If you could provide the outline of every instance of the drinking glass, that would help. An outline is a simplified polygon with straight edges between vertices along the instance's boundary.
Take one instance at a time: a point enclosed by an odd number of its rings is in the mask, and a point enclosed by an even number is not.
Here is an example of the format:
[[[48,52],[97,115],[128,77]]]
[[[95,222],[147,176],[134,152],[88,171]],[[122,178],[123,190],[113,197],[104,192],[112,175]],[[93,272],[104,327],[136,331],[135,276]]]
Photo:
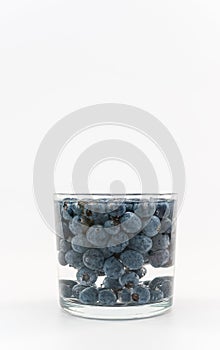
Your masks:
[[[173,288],[176,230],[176,207],[177,197],[176,193],[154,194],[143,193],[127,194],[106,194],[55,194],[54,199],[59,283],[59,298],[61,307],[73,315],[90,318],[103,319],[132,319],[143,318],[161,314],[171,308],[173,301]]]

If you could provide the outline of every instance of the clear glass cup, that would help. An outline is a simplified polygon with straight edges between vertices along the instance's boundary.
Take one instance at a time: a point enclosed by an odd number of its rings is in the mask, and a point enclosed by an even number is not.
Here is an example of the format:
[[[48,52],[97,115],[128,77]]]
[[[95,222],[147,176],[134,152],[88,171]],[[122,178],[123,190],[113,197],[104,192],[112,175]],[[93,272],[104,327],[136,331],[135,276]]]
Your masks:
[[[141,194],[54,194],[55,217],[58,259],[59,288],[60,304],[63,309],[74,315],[83,317],[101,319],[130,319],[143,318],[161,314],[171,308],[173,300],[173,289],[174,267],[176,232],[176,210],[177,194],[149,194],[143,193]]]

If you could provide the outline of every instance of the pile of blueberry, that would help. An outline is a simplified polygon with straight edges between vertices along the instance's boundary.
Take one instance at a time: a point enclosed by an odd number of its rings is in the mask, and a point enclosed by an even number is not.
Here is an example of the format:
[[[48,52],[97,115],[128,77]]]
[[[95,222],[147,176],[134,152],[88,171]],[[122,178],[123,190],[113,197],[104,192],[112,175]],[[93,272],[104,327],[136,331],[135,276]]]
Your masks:
[[[72,198],[66,198],[62,202],[56,201],[55,205],[58,257],[59,265],[73,267],[76,274],[76,280],[60,280],[60,292],[61,298],[71,298],[75,301],[90,305],[102,305],[109,306],[122,304],[135,305],[159,302],[172,296],[172,277],[156,277],[151,281],[141,280],[147,274],[146,263],[155,268],[165,268],[173,265],[174,261],[175,236],[174,221],[174,200],[156,199],[136,199],[132,200],[115,198],[94,200],[88,199],[79,200]]]

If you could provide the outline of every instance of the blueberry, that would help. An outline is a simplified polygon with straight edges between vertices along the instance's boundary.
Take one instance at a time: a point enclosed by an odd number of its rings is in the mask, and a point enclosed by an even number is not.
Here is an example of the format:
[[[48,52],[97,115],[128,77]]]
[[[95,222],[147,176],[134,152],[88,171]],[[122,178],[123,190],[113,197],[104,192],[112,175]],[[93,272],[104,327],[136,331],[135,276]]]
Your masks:
[[[81,224],[82,226],[83,224],[85,228],[85,232],[81,232],[84,233],[87,231],[88,227],[92,225],[93,223],[94,225],[94,221],[92,216],[91,215],[89,216],[86,214],[84,214],[80,216]]]
[[[151,281],[149,280],[145,280],[147,281],[143,281],[143,285],[149,287],[149,285]]]
[[[111,212],[115,210],[117,210],[118,206],[123,203],[117,199],[115,199],[115,200],[111,198],[112,199],[108,199],[106,203],[106,212],[110,213]]]
[[[158,277],[153,279],[150,283],[150,289],[155,290],[153,289],[158,289],[163,292],[164,299],[165,298],[172,296],[173,288],[173,277],[169,276],[165,276],[163,277]]]
[[[137,205],[138,204],[142,201],[141,200],[140,198],[132,198],[134,199],[130,198],[129,201],[133,203],[133,210]]]
[[[161,222],[160,234],[161,233],[166,233],[164,232],[171,233],[172,223],[170,219],[166,218],[167,219],[163,219]]]
[[[59,251],[58,256],[58,260],[60,264],[60,265],[64,266],[68,264],[67,263],[65,259],[65,254],[61,251]]]
[[[135,214],[131,212],[126,212],[120,219],[122,229],[127,233],[129,234],[133,234],[138,232],[140,231],[142,227],[142,223],[140,218]]]
[[[86,267],[82,267],[82,268],[78,270],[76,275],[78,282],[82,284],[83,285],[87,285],[85,286],[91,285],[95,283],[98,277],[98,274],[94,271]]]
[[[72,219],[74,216],[74,212],[72,206],[73,205],[69,205],[66,210],[67,210],[68,213],[71,217]]]
[[[123,273],[124,271],[123,265],[114,257],[111,257],[107,259],[106,258],[103,269],[107,277],[109,277],[115,279],[119,278]]]
[[[70,298],[72,295],[72,288],[70,286],[63,284],[61,284],[59,288],[60,297],[61,296],[65,298]]]
[[[148,237],[152,237],[156,235],[159,231],[161,226],[159,218],[155,216],[152,216],[151,218],[143,229],[142,232],[148,236]]]
[[[147,271],[145,267],[143,267],[139,269],[134,271],[139,277],[140,278],[144,277],[146,275]]]
[[[96,249],[88,249],[83,255],[83,259],[84,265],[92,270],[100,270],[103,268],[104,262],[104,256],[102,252],[100,250]]]
[[[135,287],[132,292],[132,301],[137,304],[145,304],[149,302],[150,298],[150,293],[149,288],[148,290],[146,286],[141,286],[139,285]]]
[[[172,281],[170,280],[165,280],[159,288],[163,293],[165,299],[166,298],[171,297],[173,292],[173,288]]]
[[[125,200],[126,210],[128,212],[132,212],[133,210],[133,201],[132,200],[128,201],[130,200],[126,201]]]
[[[150,201],[145,201],[134,205],[134,213],[138,215],[138,216],[142,218],[145,217],[150,217],[154,214],[156,207],[154,202]]]
[[[108,289],[102,289],[99,291],[98,300],[101,305],[111,306],[115,304],[117,299],[115,294],[112,290]]]
[[[117,235],[111,236],[113,237],[109,240],[108,245],[109,250],[114,253],[119,253],[123,251],[127,246],[129,242],[129,241],[128,237],[126,233],[122,231],[120,231]]]
[[[122,303],[127,303],[131,302],[131,289],[124,288],[123,290],[119,291],[118,296],[119,301]]]
[[[142,220],[142,229],[144,229],[149,222],[151,218],[144,218],[140,219]]]
[[[103,248],[99,248],[99,249],[103,254],[105,259],[106,259],[113,255],[113,253],[108,249],[110,248],[107,247]]]
[[[92,225],[88,230],[86,234],[86,236],[89,242],[93,244],[94,246],[102,248],[107,246],[107,241],[108,243],[109,236],[105,230],[104,230],[103,226],[99,225]]]
[[[119,233],[111,237],[111,239],[110,239],[113,243],[113,245],[115,245],[126,242],[128,243],[129,237],[128,239],[128,235],[123,231],[120,231]],[[108,245],[110,245],[109,243]]]
[[[111,202],[113,203],[108,203],[107,205],[107,209],[109,213],[110,216],[113,217],[120,217],[125,213],[126,209],[126,205],[123,203],[117,202],[119,203],[115,202]],[[112,209],[114,210],[111,210]]]
[[[72,202],[71,209],[72,209],[74,214],[78,216],[82,214],[83,209],[82,208],[77,201],[73,203]]]
[[[99,201],[101,203],[105,203],[106,205],[109,199],[107,198],[100,198]]]
[[[61,251],[65,253],[69,250],[71,249],[71,245],[70,242],[66,241],[65,239],[61,239],[59,243],[60,251]]]
[[[144,260],[144,264],[149,263],[150,257],[150,256],[149,252],[144,252],[146,253],[142,253],[143,258]]]
[[[72,295],[72,289],[77,283],[77,282],[70,280],[60,280],[59,283],[59,287],[60,295],[65,298],[70,298]]]
[[[63,208],[62,211],[62,215],[63,219],[67,220],[68,221],[72,220],[73,216],[69,214],[70,209],[69,211],[67,208]]]
[[[94,226],[95,225],[104,225],[104,224],[108,219],[109,221],[109,215],[107,214],[96,213],[92,213],[92,218]]]
[[[102,214],[106,213],[106,205],[105,201],[97,200],[92,200],[88,202],[85,206],[86,209],[94,213],[98,213]]]
[[[163,202],[159,202],[156,207],[155,214],[153,214],[161,219],[164,218],[167,218],[168,217],[170,213],[170,209],[169,205],[167,201],[161,201]]]
[[[153,245],[152,250],[154,251],[162,249],[164,249],[168,248],[169,244],[169,236],[166,234],[158,234],[152,238]]]
[[[125,242],[118,244],[115,245],[115,244],[114,240],[110,240],[108,243],[109,247],[109,250],[113,253],[120,253],[127,247],[128,243],[129,242]]]
[[[79,299],[79,296],[80,292],[89,287],[82,285],[78,284],[76,285],[72,288],[72,297],[77,298],[75,299]]]
[[[98,299],[98,292],[96,288],[94,287],[89,287],[83,290],[79,293],[79,300],[84,304],[92,305],[96,304],[96,303]]]
[[[70,231],[75,235],[81,234],[85,234],[89,227],[89,226],[82,223],[82,219],[78,216],[75,216],[70,223],[69,226]]]
[[[72,250],[70,250],[65,253],[65,259],[68,265],[77,269],[80,268],[85,265],[83,263],[83,258],[82,254],[79,253]]]
[[[118,279],[114,279],[109,277],[105,277],[105,279],[103,281],[103,286],[108,289],[118,290],[122,288],[120,283]]]
[[[98,273],[98,276],[105,276],[104,270],[95,271]]]
[[[122,287],[131,288],[133,288],[138,285],[139,281],[139,279],[138,275],[134,272],[125,272],[119,279],[119,281]]]
[[[163,292],[160,290],[150,290],[150,302],[153,303],[159,302],[163,300],[164,296]]]
[[[132,270],[136,270],[142,267],[142,266],[144,262],[143,256],[138,252],[134,250],[125,250],[125,251],[121,253],[120,258],[121,262],[122,260],[123,265]]]
[[[150,255],[150,263],[153,267],[158,268],[156,267],[161,267],[166,264],[169,260],[169,252],[166,248],[165,250],[158,250],[154,252]]]
[[[77,283],[77,282],[72,280],[60,279],[59,282],[60,285],[63,284],[70,286],[72,289]]]
[[[89,247],[93,247],[92,246],[88,241],[85,235],[81,234],[72,238],[71,243],[72,249],[77,252],[82,253],[84,253]]]
[[[161,277],[157,277],[150,281],[150,285],[149,283],[150,289],[154,289],[153,290],[160,287],[164,281],[165,280],[170,279],[170,276],[165,276]]]
[[[130,239],[129,244],[129,248],[140,252],[143,253],[148,252],[152,247],[152,242],[151,238],[148,237],[144,235],[139,234]]]
[[[106,232],[110,235],[115,235],[119,233],[120,231],[120,225],[117,221],[110,219],[112,220],[107,220],[104,224],[104,228]]]

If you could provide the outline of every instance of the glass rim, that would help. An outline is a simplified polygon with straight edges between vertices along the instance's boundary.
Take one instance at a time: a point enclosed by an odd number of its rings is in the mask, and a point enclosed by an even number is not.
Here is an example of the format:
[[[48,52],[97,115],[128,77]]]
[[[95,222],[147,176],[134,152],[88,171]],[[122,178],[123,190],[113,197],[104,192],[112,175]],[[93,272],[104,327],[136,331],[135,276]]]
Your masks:
[[[83,193],[85,192],[79,193],[68,193],[56,192],[58,193],[53,193],[53,196],[172,196],[177,197],[178,195],[178,193],[174,192],[163,192],[165,193],[157,192],[150,192],[132,193],[116,193],[118,192],[112,193],[108,192],[92,193]]]

